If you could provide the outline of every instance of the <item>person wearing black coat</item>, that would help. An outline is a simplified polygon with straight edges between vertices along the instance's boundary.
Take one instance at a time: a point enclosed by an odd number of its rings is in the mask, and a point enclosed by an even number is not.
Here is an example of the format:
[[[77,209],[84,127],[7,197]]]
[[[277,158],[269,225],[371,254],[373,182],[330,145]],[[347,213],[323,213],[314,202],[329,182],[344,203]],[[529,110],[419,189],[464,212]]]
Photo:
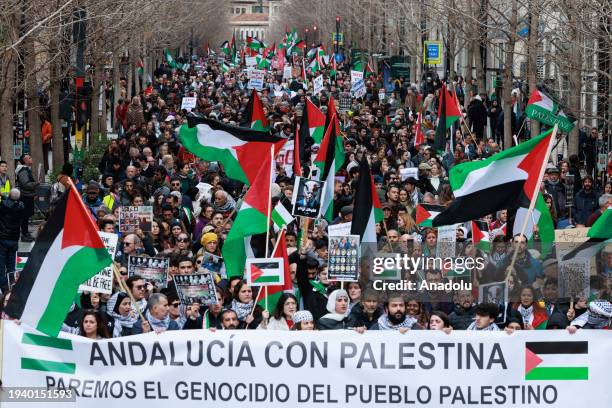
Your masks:
[[[361,327],[365,326],[368,330],[377,322],[379,317],[383,314],[383,310],[378,305],[376,293],[372,291],[372,294],[368,294],[367,290],[361,301],[353,306],[350,312],[349,317],[350,326],[355,327]]]
[[[16,189],[12,189],[7,197],[0,202],[0,287],[3,292],[8,288],[8,282],[6,274],[15,270],[15,261],[18,248],[21,225],[25,209],[23,202],[20,201],[20,192]]]
[[[296,261],[297,265],[296,274],[298,286],[303,301],[304,309],[308,310],[312,313],[315,320],[316,321],[326,313],[326,305],[328,300],[326,292],[326,287],[319,281],[315,280],[318,267],[318,262],[312,258],[308,258],[306,254],[312,246],[312,244],[303,245],[300,251],[298,259]]]
[[[329,296],[326,307],[328,313],[322,316],[318,321],[317,325],[320,330],[329,330],[352,329],[354,328],[350,319],[348,309],[349,297],[347,292],[343,289],[335,289]]]
[[[483,139],[485,127],[487,123],[487,110],[484,104],[480,95],[476,95],[469,104],[468,109],[468,117],[473,128],[473,132],[478,139]]]

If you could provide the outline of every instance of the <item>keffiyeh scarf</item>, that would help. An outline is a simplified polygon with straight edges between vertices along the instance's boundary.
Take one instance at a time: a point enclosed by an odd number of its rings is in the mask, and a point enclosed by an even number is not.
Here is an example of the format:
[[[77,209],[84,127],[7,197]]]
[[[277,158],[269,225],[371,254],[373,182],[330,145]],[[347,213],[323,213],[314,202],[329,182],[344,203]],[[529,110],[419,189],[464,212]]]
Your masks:
[[[146,318],[150,324],[152,329],[155,331],[163,331],[167,330],[170,323],[170,318],[167,314],[165,318],[161,320],[156,318],[151,314],[149,310],[147,310],[146,313]]]
[[[394,326],[389,320],[387,314],[382,314],[379,318],[377,322],[380,330],[398,330],[401,328],[406,328],[410,329],[418,321],[410,316],[406,316],[403,322]]]
[[[234,299],[233,301],[232,299],[231,309],[235,311],[237,314],[239,322],[240,321],[244,321],[249,314],[250,314],[254,304],[252,300],[248,303],[243,303],[238,301]]]
[[[482,331],[500,331],[499,327],[494,323],[492,323],[488,326],[482,329],[477,328],[476,323],[476,321],[475,321],[470,324],[470,325],[467,329],[467,330]]]
[[[533,320],[533,316],[534,308],[533,303],[530,307],[526,308],[521,304],[520,306],[519,304],[518,310],[520,313],[522,317],[524,325],[525,324],[530,324]]]

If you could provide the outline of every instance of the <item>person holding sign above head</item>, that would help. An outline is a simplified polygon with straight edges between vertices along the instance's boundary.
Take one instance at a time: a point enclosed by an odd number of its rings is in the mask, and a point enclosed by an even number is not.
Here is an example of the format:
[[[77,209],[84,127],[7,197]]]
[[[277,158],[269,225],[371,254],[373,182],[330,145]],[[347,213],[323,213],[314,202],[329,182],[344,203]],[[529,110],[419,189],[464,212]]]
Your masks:
[[[147,333],[153,331],[160,333],[167,330],[180,330],[178,324],[170,318],[168,300],[166,296],[160,293],[154,293],[149,297],[148,304],[148,308],[145,313],[145,319],[144,323],[140,317],[134,325],[134,333],[136,334]]]

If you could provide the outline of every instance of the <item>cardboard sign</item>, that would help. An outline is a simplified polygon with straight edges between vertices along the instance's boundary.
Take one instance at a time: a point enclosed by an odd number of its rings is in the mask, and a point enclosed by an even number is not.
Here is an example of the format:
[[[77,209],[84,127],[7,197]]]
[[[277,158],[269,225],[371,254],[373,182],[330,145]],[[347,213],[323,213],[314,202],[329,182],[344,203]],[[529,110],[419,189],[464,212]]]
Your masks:
[[[198,274],[182,275],[174,275],[173,278],[181,303],[185,305],[190,305],[196,303],[203,305],[212,305],[217,304],[217,299],[213,275],[209,273],[196,273]]]
[[[113,271],[111,266],[104,268],[98,273],[79,286],[78,292],[86,291],[107,294],[112,294]],[[100,232],[98,233],[112,259],[114,259],[117,247],[118,239],[118,235],[113,233]]]
[[[275,258],[251,258],[247,259],[245,267],[245,274],[247,285],[252,286],[275,286],[284,284],[284,262],[283,258],[277,257]]]
[[[292,79],[293,75],[292,74],[292,66],[290,65],[285,65],[283,71],[283,79]]]
[[[134,275],[138,275],[147,281],[151,283],[157,288],[167,288],[167,281],[169,265],[169,258],[155,258],[143,256],[138,256],[130,255],[128,258],[128,278]]]
[[[365,84],[363,80],[358,80],[360,81],[355,82],[352,87],[351,92],[355,98],[360,98],[366,95],[367,93],[367,88],[366,90]]]
[[[361,80],[363,80],[364,76],[364,72],[360,71],[351,70],[351,83],[353,84]]]
[[[264,86],[265,71],[263,70],[255,69],[251,69],[249,72],[249,81],[247,87],[247,88],[252,89],[262,90]]]
[[[195,97],[184,97],[182,98],[181,109],[183,109],[189,111],[194,110],[192,109],[196,108],[197,102],[197,98]]]
[[[314,95],[317,95],[323,90],[324,86],[323,75],[320,75],[314,79],[313,85],[313,89]]]
[[[328,252],[329,256],[328,261],[328,269],[329,279],[339,281],[358,281],[360,266],[360,239],[359,235],[349,235],[335,236],[329,235]]]

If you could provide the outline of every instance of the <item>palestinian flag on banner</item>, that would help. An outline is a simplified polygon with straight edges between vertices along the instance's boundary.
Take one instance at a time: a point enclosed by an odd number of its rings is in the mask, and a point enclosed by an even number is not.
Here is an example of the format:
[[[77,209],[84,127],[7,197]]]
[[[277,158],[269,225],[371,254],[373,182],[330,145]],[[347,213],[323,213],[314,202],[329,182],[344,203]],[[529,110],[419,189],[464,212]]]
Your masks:
[[[229,41],[226,41],[222,43],[220,47],[221,51],[222,52],[227,55],[230,55],[231,51]]]
[[[15,256],[15,269],[16,271],[20,271],[24,269],[30,256],[30,252],[28,252],[18,251]]]
[[[543,92],[535,88],[529,99],[525,111],[526,115],[530,118],[551,126],[558,124],[560,130],[564,132],[568,133],[573,129],[574,125],[559,108],[558,104]]]
[[[472,241],[474,245],[485,252],[489,252],[491,247],[491,240],[489,232],[487,222],[480,220],[472,220]]]
[[[253,89],[249,100],[246,108],[246,112],[245,116],[247,121],[246,125],[251,128],[256,130],[263,131],[269,131],[270,127],[264,111],[262,102],[258,95],[257,91]]]
[[[588,341],[549,341],[545,342],[525,342],[525,380],[542,381],[569,380],[573,381],[589,379],[589,372],[587,364],[583,366],[568,366],[567,362],[569,355],[587,355],[589,351]]]
[[[336,117],[334,115],[326,131],[314,163],[320,169],[320,180],[325,181],[325,190],[322,194],[323,200],[321,204],[321,212],[326,220],[331,222],[335,218],[333,201],[334,197],[335,174],[342,166],[344,162],[344,151],[342,141],[337,137],[336,124]]]
[[[266,233],[268,228],[267,219],[271,204],[269,200],[275,163],[271,157],[270,146],[267,151],[254,155],[260,167],[256,177],[247,192],[242,203],[222,249],[223,257],[225,261],[228,278],[235,276],[243,276],[247,257],[247,251],[251,250],[250,242],[253,235]]]
[[[589,239],[563,257],[563,261],[575,258],[590,258],[595,255],[605,246],[608,244],[612,244],[612,207],[608,207],[599,217],[593,225],[592,225],[587,233]]]
[[[293,287],[290,270],[285,235],[286,229],[281,229],[277,238],[277,244],[272,255],[275,258],[283,258],[284,268],[284,276],[283,285],[276,285],[268,286],[267,288],[268,300],[267,298],[268,311],[274,311],[278,302],[283,292],[293,293]],[[265,309],[266,299],[264,297],[256,303]],[[265,296],[265,293],[261,296]]]
[[[351,231],[351,235],[359,235],[361,239],[361,244],[366,243],[377,244],[376,228],[375,224],[382,221],[384,217],[369,166],[366,157],[360,161],[359,176],[357,183],[352,220]]]
[[[417,225],[425,227],[432,227],[432,222],[435,217],[443,211],[444,211],[445,207],[441,205],[425,204],[417,204],[416,211],[416,220]]]
[[[175,69],[177,68],[177,64],[175,60],[169,50],[166,48],[164,51],[165,58],[167,63],[170,68]]]
[[[449,130],[455,121],[461,116],[461,112],[457,106],[453,97],[449,92],[444,82],[440,91],[440,96],[438,108],[438,121],[434,145],[435,149],[439,152],[445,152],[446,144],[447,130]]]
[[[542,193],[538,192],[538,196],[532,213],[527,221],[527,226],[525,231],[525,235],[528,240],[528,246],[533,247],[539,245],[538,249],[543,260],[551,252],[555,237],[554,228],[554,223],[552,217],[544,199]],[[509,216],[509,223],[512,224],[512,235],[509,239],[521,233],[522,227],[528,212],[528,205],[517,208],[514,217]],[[537,225],[539,239],[536,240],[534,236],[534,224]]]
[[[186,149],[201,159],[207,161],[216,161],[223,165],[224,170],[228,177],[247,184],[252,184],[262,164],[262,157],[267,157],[273,144],[277,153],[287,140],[273,135],[267,132],[227,125],[220,122],[194,115],[189,115],[187,124],[182,125],[179,132],[180,141]]]
[[[95,275],[104,268],[110,265],[112,261],[99,235],[98,230],[89,210],[85,207],[75,187],[72,186],[61,196],[34,245],[30,255],[17,283],[13,286],[10,299],[4,311],[8,315],[50,336],[57,336],[78,290],[79,285]]]
[[[538,189],[540,182],[539,177],[542,167],[548,160],[547,153],[552,137],[552,131],[548,131],[528,141],[501,152],[485,160],[463,163],[453,167],[450,172],[450,182],[455,198],[445,211],[435,217],[432,223],[434,227],[459,223],[477,219],[505,208],[516,208],[523,205],[527,206]]]

